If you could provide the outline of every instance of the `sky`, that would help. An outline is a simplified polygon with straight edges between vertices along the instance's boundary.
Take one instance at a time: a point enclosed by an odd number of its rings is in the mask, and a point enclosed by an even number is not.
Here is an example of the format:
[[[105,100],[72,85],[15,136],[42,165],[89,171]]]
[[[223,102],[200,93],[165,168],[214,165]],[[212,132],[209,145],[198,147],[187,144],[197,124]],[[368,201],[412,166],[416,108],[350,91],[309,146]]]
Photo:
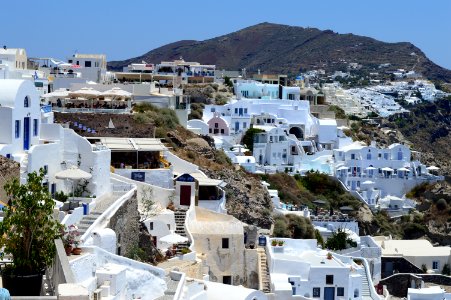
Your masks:
[[[29,1],[1,1],[1,15],[0,46],[6,45],[11,48],[25,48],[29,57],[50,57],[65,59],[75,53],[103,53],[107,55],[107,60],[120,60],[138,56],[160,46],[180,40],[205,40],[263,22],[332,30],[339,33],[350,33],[372,37],[387,42],[410,42],[421,49],[432,61],[451,70],[451,0],[426,1],[422,0],[380,0],[376,1],[364,0],[290,0],[280,1],[258,0],[229,0],[225,1],[203,0],[174,0],[166,1],[144,0],[79,0],[75,1],[63,0],[47,0]]]

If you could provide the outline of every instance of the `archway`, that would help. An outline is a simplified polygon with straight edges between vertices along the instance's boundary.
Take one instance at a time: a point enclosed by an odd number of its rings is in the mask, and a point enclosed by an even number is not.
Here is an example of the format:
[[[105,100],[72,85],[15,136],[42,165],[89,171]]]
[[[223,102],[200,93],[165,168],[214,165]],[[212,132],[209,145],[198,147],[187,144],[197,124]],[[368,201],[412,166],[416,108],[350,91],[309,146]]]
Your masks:
[[[303,140],[304,138],[304,134],[302,129],[298,127],[292,127],[291,129],[290,127],[289,133],[295,135],[298,140]]]

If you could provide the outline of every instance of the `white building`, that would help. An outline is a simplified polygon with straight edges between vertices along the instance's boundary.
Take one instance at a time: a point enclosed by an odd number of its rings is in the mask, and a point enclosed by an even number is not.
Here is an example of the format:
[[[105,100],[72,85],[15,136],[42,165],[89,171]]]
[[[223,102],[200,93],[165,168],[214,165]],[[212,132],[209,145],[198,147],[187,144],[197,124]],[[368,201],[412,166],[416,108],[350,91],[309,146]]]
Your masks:
[[[28,173],[44,168],[46,175],[46,183],[52,193],[60,190],[70,192],[74,183],[56,179],[54,174],[65,169],[74,166],[92,174],[88,184],[89,196],[99,196],[110,191],[109,171],[110,163],[110,151],[106,149],[99,149],[90,144],[86,139],[76,134],[73,130],[64,128],[58,124],[51,124],[53,119],[51,111],[41,110],[38,92],[30,80],[0,80],[0,128],[0,154],[19,162],[21,166],[21,182],[25,181]],[[42,123],[44,119],[47,123]]]
[[[365,297],[370,297],[374,299],[379,299],[372,285],[371,277],[366,275],[369,271],[365,259],[361,259],[355,261],[349,257],[339,255],[334,253],[328,256],[326,251],[317,249],[316,240],[276,239],[284,242],[283,246],[272,246],[272,239],[270,239],[267,248],[268,263],[271,281],[271,290],[275,295],[277,299],[295,299],[299,298],[308,299],[365,299]],[[360,265],[355,262],[361,263]]]
[[[451,299],[451,293],[446,293],[446,291],[439,286],[432,286],[430,287],[426,287],[428,288],[423,287],[419,289],[412,288],[408,288],[408,291],[407,300],[447,300]]]
[[[362,143],[357,142],[333,151],[333,155],[335,172],[335,176],[342,182],[345,187],[362,199],[371,207],[381,206],[388,209],[399,210],[408,210],[414,207],[413,203],[407,199],[399,203],[395,203],[415,186],[421,183],[426,182],[441,180],[443,177],[431,175],[426,167],[419,161],[412,158],[410,149],[407,146],[399,144],[393,144],[384,149],[377,148],[375,145],[367,146]],[[393,196],[398,198],[390,198],[394,201],[380,201],[387,196]]]
[[[383,257],[403,257],[421,270],[423,265],[426,267],[428,273],[436,274],[440,274],[445,264],[451,265],[451,246],[433,246],[428,240],[396,240],[388,239],[385,237],[375,237],[375,241],[380,245]],[[390,273],[387,269],[383,271]]]

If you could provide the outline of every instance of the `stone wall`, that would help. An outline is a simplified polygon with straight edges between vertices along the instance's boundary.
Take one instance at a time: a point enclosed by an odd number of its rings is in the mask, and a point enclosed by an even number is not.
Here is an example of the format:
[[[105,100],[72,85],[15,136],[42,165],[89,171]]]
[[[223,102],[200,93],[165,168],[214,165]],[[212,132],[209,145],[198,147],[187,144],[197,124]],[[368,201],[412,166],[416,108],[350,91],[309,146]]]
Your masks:
[[[7,157],[0,156],[0,201],[4,202],[6,204],[8,200],[6,194],[4,190],[4,184],[13,178],[15,178],[19,179],[20,172],[20,168],[19,163],[16,162],[6,158]]]
[[[245,261],[244,267],[245,277],[242,285],[248,288],[259,290],[258,262],[258,254],[256,249],[245,249],[244,252],[244,263]]]
[[[110,228],[116,232],[117,240],[117,246],[119,250],[120,248],[119,255],[126,256],[134,248],[138,246],[139,240],[139,224],[140,216],[138,210],[138,202],[136,192],[132,197],[121,206],[110,220],[109,228]]]

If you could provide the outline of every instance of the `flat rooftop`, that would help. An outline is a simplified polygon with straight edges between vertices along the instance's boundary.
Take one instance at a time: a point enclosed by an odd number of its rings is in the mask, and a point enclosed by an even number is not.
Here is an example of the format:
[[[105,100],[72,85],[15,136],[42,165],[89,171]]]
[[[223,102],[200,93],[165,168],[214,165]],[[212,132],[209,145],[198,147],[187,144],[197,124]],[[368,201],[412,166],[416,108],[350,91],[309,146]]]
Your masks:
[[[135,138],[101,137],[87,137],[88,141],[99,143],[108,148],[113,152],[118,151],[162,151],[167,150],[167,147],[162,143],[160,139],[154,138]]]

